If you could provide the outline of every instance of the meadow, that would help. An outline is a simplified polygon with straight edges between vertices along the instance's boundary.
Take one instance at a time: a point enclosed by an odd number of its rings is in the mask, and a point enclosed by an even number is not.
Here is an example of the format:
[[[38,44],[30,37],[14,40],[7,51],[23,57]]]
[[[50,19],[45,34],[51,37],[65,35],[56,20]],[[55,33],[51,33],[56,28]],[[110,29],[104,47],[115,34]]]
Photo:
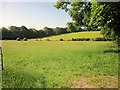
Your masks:
[[[3,45],[4,65],[3,75],[2,86],[5,88],[75,88],[77,87],[82,88],[108,88],[106,87],[113,88],[117,88],[118,86],[118,54],[119,52],[115,46],[116,45],[112,42],[108,42],[108,41],[104,42],[100,41],[99,42],[91,41],[81,41],[83,42],[77,41],[37,41],[33,40],[23,41],[11,41],[7,40],[9,41],[3,41]]]
[[[64,34],[53,36],[42,38],[41,39],[41,40],[45,40],[49,39],[50,40],[57,41],[61,38],[65,40],[69,40],[73,38],[93,38],[100,37],[104,36],[100,34],[100,31],[86,31],[82,32],[77,32]]]

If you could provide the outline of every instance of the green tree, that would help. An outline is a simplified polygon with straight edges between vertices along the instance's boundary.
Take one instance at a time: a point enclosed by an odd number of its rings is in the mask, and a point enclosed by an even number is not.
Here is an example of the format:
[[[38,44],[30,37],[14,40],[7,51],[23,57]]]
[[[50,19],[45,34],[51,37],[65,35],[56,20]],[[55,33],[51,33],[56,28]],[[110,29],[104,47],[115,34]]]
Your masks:
[[[75,24],[72,22],[68,22],[67,25],[67,31],[69,32],[73,32],[77,31],[76,28]]]
[[[28,27],[22,26],[20,28],[20,38],[28,37],[27,38],[29,37],[29,33],[30,33],[28,29],[26,28]]]
[[[20,36],[18,35],[20,34],[19,31],[20,31],[19,27],[14,26],[10,26],[9,29],[11,33],[11,38],[15,39]]]
[[[108,39],[111,38],[114,40],[117,40],[118,43],[120,36],[120,30],[119,32],[120,26],[120,17],[119,19],[120,13],[120,2],[92,2],[92,6],[91,9],[92,7],[91,14],[91,19],[88,25],[91,26],[101,26],[102,28],[101,27],[101,32],[104,36],[104,37]]]
[[[56,27],[54,30],[55,31],[57,35],[65,33],[67,33],[67,29],[65,28]]]
[[[113,38],[114,40],[118,40],[119,42],[120,34],[120,30],[119,32],[120,24],[120,17],[119,19],[120,13],[120,2],[76,2],[76,0],[75,1],[69,0],[67,1],[69,2],[61,2],[64,0],[60,0],[56,2],[55,6],[57,9],[61,9],[66,11],[70,16],[74,22],[76,27],[81,27],[83,25],[88,27],[88,30],[90,30],[94,28],[98,28],[100,26],[102,30],[102,34],[103,34],[105,38]]]
[[[91,6],[90,2],[79,2],[79,0],[78,1],[74,0],[76,1],[71,0],[67,0],[69,1],[67,2],[68,1],[58,0],[54,6],[58,9],[60,9],[65,10],[72,19],[72,22],[68,22],[67,26],[68,24],[68,29],[69,31],[71,26],[73,28],[74,25],[75,28],[74,29],[77,29],[72,31],[80,31],[80,27],[84,25],[85,25],[85,21],[84,24],[82,20],[84,19],[84,18],[86,14],[88,14],[89,11],[90,13],[90,6]]]
[[[10,32],[7,28],[3,27],[2,28],[1,30],[2,34],[2,39],[6,39],[10,37]]]
[[[47,35],[47,36],[54,35],[56,34],[54,30],[52,28],[44,27],[43,30]]]

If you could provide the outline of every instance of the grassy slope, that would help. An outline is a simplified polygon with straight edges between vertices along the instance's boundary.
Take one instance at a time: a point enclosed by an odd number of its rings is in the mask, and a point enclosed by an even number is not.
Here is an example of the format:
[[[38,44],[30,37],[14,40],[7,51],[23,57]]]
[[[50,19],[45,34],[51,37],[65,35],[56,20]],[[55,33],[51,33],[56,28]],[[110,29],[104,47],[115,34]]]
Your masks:
[[[46,41],[29,41],[25,42],[9,41],[4,41],[3,44],[4,63],[3,80],[3,87],[18,87],[23,88],[28,87],[37,87],[35,88],[46,87],[50,88],[53,87],[72,87],[72,82],[77,79],[81,76],[86,78],[96,85],[96,87],[107,87],[112,86],[113,87],[117,87],[117,81],[113,82],[112,85],[108,85],[111,81],[115,81],[113,80],[105,80],[109,77],[113,77],[117,78],[118,68],[118,53],[112,52],[116,49],[108,46],[108,45],[113,43],[109,42],[62,42],[58,42],[54,41],[50,42]],[[104,77],[106,78],[101,78]]]
[[[66,34],[63,34],[55,36],[48,37],[41,39],[44,40],[48,39],[53,40],[59,40],[60,38],[64,38],[62,39],[66,40],[74,38],[91,38],[102,37],[102,34],[101,36],[100,31],[88,31],[90,32],[87,31],[85,32],[78,32]]]

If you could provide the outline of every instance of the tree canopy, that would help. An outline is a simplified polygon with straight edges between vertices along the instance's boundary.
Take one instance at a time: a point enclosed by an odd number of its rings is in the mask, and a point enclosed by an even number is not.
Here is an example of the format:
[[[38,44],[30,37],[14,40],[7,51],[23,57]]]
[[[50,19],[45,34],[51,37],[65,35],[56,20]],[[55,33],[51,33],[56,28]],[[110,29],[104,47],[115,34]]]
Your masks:
[[[66,0],[68,1],[62,0],[58,0],[54,6],[58,9],[61,9],[68,13],[68,15],[72,18],[72,22],[69,23],[67,29],[68,27],[68,30],[74,31],[75,28],[76,27],[76,30],[80,30],[81,25],[82,26],[86,26],[87,28],[87,30],[93,30],[94,28],[101,29],[101,33],[103,34],[105,38],[112,38],[116,40],[117,39],[120,37],[120,30],[119,32],[120,26],[120,17],[119,19],[120,13],[120,2],[96,2],[98,1],[90,2],[82,2],[74,0]],[[74,25],[75,26],[74,28],[72,27],[73,28],[69,28]]]
[[[2,35],[1,34],[0,39],[6,40],[4,39],[13,40],[14,40],[18,38],[18,37],[22,39],[25,38],[39,38],[55,35],[62,34],[67,33],[67,32],[66,28],[59,28],[61,27],[52,28],[46,27],[41,30],[37,30],[33,28],[28,29],[27,27],[23,26],[19,27],[15,26],[11,26],[8,28],[2,27],[0,30],[0,31]]]

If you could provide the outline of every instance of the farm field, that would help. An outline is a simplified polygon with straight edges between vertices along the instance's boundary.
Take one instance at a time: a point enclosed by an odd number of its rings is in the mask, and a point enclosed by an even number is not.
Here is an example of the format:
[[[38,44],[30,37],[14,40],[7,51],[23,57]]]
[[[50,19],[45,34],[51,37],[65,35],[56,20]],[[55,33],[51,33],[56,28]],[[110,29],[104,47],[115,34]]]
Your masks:
[[[47,39],[51,40],[55,40],[55,41],[60,39],[61,38],[65,40],[69,40],[73,38],[93,38],[100,37],[104,36],[100,34],[100,31],[91,31],[87,32],[89,31],[86,31],[82,32],[78,32],[66,34],[63,34],[55,36],[46,37],[41,39],[42,40],[47,40]]]
[[[82,42],[78,41],[33,41],[16,41],[12,40],[14,41],[3,41],[2,46],[3,44],[4,65],[2,86],[5,88],[78,88],[76,87],[83,88],[117,88],[118,86],[118,54],[119,52],[115,46],[113,42],[107,42],[109,41],[103,42],[97,42],[91,41],[87,42],[83,41]]]

